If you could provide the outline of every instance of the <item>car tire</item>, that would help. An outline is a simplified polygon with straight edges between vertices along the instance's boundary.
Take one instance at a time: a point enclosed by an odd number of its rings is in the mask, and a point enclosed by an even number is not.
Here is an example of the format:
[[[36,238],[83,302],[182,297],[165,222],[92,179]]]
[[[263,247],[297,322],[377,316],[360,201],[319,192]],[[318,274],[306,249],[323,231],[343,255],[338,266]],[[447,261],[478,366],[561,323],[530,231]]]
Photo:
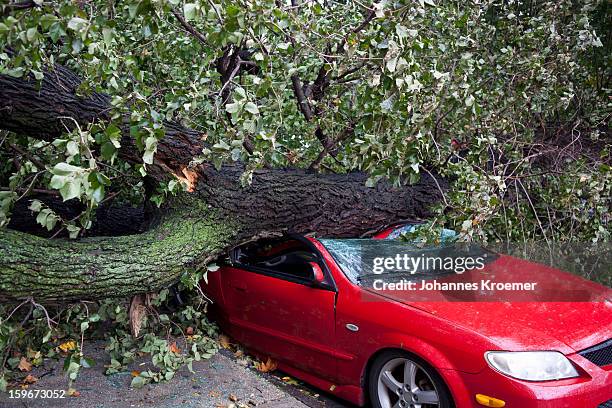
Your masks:
[[[372,408],[428,408],[432,407],[445,408],[453,408],[454,404],[448,388],[438,373],[427,363],[421,359],[408,353],[398,350],[389,350],[380,354],[373,363],[368,373],[368,391]],[[408,381],[403,380],[408,376]]]

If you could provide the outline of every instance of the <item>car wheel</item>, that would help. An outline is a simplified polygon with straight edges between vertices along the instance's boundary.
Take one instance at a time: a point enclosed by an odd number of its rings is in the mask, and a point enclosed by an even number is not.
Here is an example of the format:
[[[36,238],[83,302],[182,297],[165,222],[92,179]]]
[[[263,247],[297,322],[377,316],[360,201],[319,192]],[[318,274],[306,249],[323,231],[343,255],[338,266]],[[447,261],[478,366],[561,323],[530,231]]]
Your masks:
[[[381,354],[375,361],[370,369],[368,381],[369,394],[373,408],[452,408],[453,406],[449,391],[441,378],[434,369],[420,359],[400,351],[389,351]]]

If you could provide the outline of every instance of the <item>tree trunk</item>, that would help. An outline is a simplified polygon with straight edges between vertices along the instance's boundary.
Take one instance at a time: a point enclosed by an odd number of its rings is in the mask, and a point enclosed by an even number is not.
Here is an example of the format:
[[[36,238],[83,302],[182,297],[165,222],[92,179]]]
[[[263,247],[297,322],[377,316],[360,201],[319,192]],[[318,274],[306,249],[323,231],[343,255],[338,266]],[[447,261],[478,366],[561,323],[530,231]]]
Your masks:
[[[366,174],[314,174],[296,169],[270,169],[255,171],[251,186],[241,187],[239,178],[244,168],[240,165],[224,166],[219,172],[207,163],[191,169],[189,162],[203,147],[202,139],[198,133],[169,122],[165,138],[160,141],[155,161],[159,169],[169,170],[185,178],[190,184],[190,192],[170,202],[155,225],[143,233],[134,235],[84,238],[76,241],[61,239],[50,240],[14,230],[0,230],[0,298],[13,300],[32,296],[41,301],[62,301],[131,296],[139,293],[155,291],[170,285],[191,268],[199,268],[236,244],[257,236],[288,231],[303,233],[315,232],[321,236],[336,237],[353,237],[395,222],[426,217],[430,206],[440,199],[440,181],[425,176],[417,185],[397,188],[384,181],[371,188],[365,187]],[[69,115],[82,125],[96,119],[105,119],[108,97],[98,94],[81,97],[74,95],[79,80],[68,70],[61,67],[47,74],[40,90],[33,82],[0,76],[0,127],[47,140],[57,137],[63,132],[63,124],[57,120],[58,115]],[[131,141],[127,135],[122,143],[122,154],[129,160],[139,160]]]

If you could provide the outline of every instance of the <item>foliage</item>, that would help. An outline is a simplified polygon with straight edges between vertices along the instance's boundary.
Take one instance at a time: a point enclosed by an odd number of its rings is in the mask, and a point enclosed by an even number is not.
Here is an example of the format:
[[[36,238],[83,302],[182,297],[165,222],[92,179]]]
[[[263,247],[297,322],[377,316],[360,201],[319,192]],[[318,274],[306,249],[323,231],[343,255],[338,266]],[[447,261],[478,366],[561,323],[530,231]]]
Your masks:
[[[106,300],[98,303],[84,302],[54,309],[42,307],[31,300],[24,301],[17,309],[8,305],[0,307],[0,358],[3,364],[0,368],[0,386],[4,391],[8,383],[23,382],[31,367],[40,365],[44,358],[64,359],[63,370],[68,378],[69,389],[74,389],[73,383],[81,371],[92,366],[95,362],[87,356],[87,342],[93,339],[104,339],[107,343],[106,349],[110,360],[106,368],[106,374],[113,374],[123,370],[138,357],[148,354],[152,368],[141,372],[133,372],[132,387],[140,387],[148,383],[170,380],[179,368],[186,366],[192,371],[192,362],[210,358],[218,349],[216,328],[205,318],[205,305],[197,295],[184,305],[176,305],[176,298],[169,296],[169,290],[165,289],[159,293],[150,296],[146,314],[141,317],[138,336],[132,334],[129,312],[129,305],[126,301]]]
[[[211,145],[199,160],[249,162],[248,171],[262,166],[309,165],[322,149],[314,131],[318,128],[338,147],[337,157],[326,156],[323,165],[336,171],[364,170],[371,174],[369,185],[386,176],[399,184],[416,181],[425,171],[435,171],[456,180],[439,221],[457,228],[470,220],[470,235],[483,239],[561,238],[607,240],[610,211],[609,101],[610,55],[608,3],[602,0],[447,2],[432,1],[363,3],[305,2],[294,6],[269,0],[227,1],[138,0],[110,3],[104,1],[38,1],[27,10],[7,10],[0,26],[0,43],[6,51],[0,55],[0,68],[6,75],[42,77],[53,63],[67,64],[85,79],[79,92],[102,91],[112,95],[112,121],[74,129],[50,145],[16,134],[4,134],[2,180],[10,190],[1,192],[1,222],[6,224],[12,204],[24,190],[38,186],[59,191],[63,199],[80,198],[87,207],[77,222],[66,222],[74,236],[90,225],[91,211],[113,191],[133,203],[143,199],[142,178],[155,153],[158,140],[164,137],[163,120],[177,120],[206,133]],[[142,153],[143,165],[130,165],[117,158],[121,128],[126,119]],[[309,102],[314,116],[310,121],[300,112],[290,80],[295,75],[310,93]],[[22,155],[18,170],[8,146],[13,144],[33,153],[44,169]],[[243,64],[236,67],[234,76],[219,69],[219,62],[238,53]],[[181,189],[177,180],[159,187],[153,199],[160,206],[167,192]],[[597,195],[576,187],[576,178],[590,180]],[[54,218],[40,217],[48,228]],[[553,200],[558,191],[567,197]],[[242,145],[252,143],[252,154]]]

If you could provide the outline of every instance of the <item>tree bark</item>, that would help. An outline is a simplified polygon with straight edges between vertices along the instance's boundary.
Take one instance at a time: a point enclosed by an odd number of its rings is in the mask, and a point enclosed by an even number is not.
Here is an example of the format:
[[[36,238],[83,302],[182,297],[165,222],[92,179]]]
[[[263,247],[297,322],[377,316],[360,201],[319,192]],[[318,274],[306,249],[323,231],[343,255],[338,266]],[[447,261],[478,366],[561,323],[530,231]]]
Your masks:
[[[189,168],[189,162],[202,148],[203,142],[200,134],[177,124],[168,123],[165,137],[160,141],[155,161],[158,168],[168,170],[185,178],[190,184],[190,192],[170,202],[157,223],[143,233],[133,235],[84,238],[76,241],[61,239],[51,240],[10,229],[0,230],[0,299],[16,300],[31,296],[41,301],[62,301],[130,296],[167,287],[192,268],[199,268],[233,246],[257,236],[290,231],[300,233],[316,232],[319,236],[336,237],[353,237],[395,222],[427,217],[430,206],[441,198],[438,183],[445,187],[445,182],[426,176],[417,185],[396,188],[384,180],[372,188],[365,187],[366,174],[313,174],[297,169],[268,169],[255,171],[251,186],[242,187],[239,179],[244,169],[242,165],[227,165],[218,171],[208,163]],[[64,67],[47,74],[40,89],[31,81],[0,76],[0,127],[46,140],[58,137],[66,129],[58,116],[71,116],[81,125],[95,120],[105,120],[108,109],[108,97],[102,94],[77,96],[78,78]],[[129,160],[140,160],[127,134],[122,141],[122,155]]]

